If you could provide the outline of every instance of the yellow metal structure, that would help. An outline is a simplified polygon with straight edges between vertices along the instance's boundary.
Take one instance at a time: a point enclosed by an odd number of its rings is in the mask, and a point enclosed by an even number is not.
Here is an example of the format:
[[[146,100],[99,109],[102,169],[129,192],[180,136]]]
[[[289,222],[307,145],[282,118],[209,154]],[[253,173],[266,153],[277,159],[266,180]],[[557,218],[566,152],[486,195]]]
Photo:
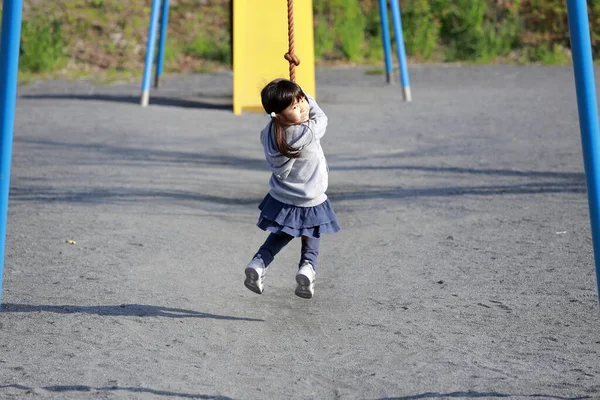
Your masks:
[[[284,54],[289,51],[287,0],[233,0],[233,16],[234,20],[233,33],[233,108],[235,114],[240,114],[244,111],[264,111],[260,100],[260,91],[267,83],[276,78],[289,78],[289,63],[284,58]],[[308,93],[315,95],[314,41],[312,0],[294,0],[294,23],[295,53],[300,59],[301,63],[296,68],[296,82]]]

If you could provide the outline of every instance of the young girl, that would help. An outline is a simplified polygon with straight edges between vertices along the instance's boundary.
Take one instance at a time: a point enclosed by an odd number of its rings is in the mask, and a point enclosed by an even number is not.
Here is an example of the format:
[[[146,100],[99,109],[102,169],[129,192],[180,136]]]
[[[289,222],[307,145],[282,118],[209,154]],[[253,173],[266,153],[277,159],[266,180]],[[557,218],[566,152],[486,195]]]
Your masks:
[[[299,267],[296,277],[297,287],[294,294],[303,298],[312,298],[314,291],[315,273],[320,244],[320,235],[326,233],[337,233],[340,229],[334,211],[325,193],[328,186],[328,168],[320,142],[327,128],[327,117],[310,95],[304,93],[296,83],[285,79],[276,79],[265,86],[261,93],[263,107],[270,117],[270,121],[261,133],[261,139],[267,163],[272,172],[270,180],[270,190],[258,207],[261,211],[257,225],[263,230],[271,232],[245,270],[245,286],[255,293],[262,294],[264,289],[264,281],[267,268],[278,252],[295,237],[302,237],[301,253]]]

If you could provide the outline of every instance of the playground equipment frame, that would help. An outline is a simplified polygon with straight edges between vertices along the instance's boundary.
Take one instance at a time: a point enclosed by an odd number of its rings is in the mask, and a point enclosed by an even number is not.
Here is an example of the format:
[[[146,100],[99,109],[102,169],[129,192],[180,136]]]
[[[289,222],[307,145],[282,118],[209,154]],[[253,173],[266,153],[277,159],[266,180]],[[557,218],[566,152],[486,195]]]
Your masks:
[[[406,102],[411,102],[412,98],[405,46],[401,18],[401,14],[399,0],[390,0],[391,11],[393,24],[394,34],[396,45],[396,51],[399,65],[400,75],[400,79],[403,90],[403,97]],[[391,41],[389,33],[388,11],[387,0],[379,0],[379,4],[384,57],[386,69],[386,79],[389,84],[393,84],[393,66],[391,54]]]
[[[156,39],[160,20],[159,47],[156,56],[155,88],[159,87],[159,80],[163,73],[164,58],[168,26],[169,0],[152,0],[152,4],[148,34],[145,62],[142,84],[141,106],[146,107],[149,103],[152,71],[155,57]],[[390,4],[397,55],[400,73],[400,80],[403,90],[403,97],[406,102],[412,102],[412,97],[403,32],[399,0],[390,0]],[[388,0],[379,0],[382,37],[386,70],[386,81],[390,84],[395,83],[392,77],[393,69],[390,32],[388,18]]]
[[[11,165],[17,86],[19,51],[22,20],[22,0],[4,0],[0,42],[0,167],[0,301],[1,303],[5,249]]]

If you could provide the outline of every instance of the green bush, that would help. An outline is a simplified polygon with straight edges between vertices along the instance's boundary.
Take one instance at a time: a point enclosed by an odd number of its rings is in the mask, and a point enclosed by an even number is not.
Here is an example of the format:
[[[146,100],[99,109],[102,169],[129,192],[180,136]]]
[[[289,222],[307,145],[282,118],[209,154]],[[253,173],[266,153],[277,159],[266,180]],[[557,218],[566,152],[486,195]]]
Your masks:
[[[512,61],[516,62],[561,63],[569,60],[570,41],[565,0],[400,0],[407,54],[417,61],[433,60],[479,62]],[[87,70],[91,67],[139,70],[143,67],[150,9],[150,0],[24,0],[23,31],[21,50],[21,71],[42,72],[60,69],[69,57],[78,62],[69,64],[69,68]],[[219,64],[231,66],[231,0],[179,0],[171,4],[169,32],[165,66],[175,71]],[[383,53],[378,0],[313,0],[315,51],[316,61],[342,61],[383,63]],[[600,0],[587,0],[594,58],[600,56]],[[390,34],[393,35],[393,26],[390,19]]]
[[[362,61],[364,58],[364,44],[366,19],[360,7],[358,0],[333,0],[332,3],[339,8],[339,13],[336,18],[335,23],[335,32],[343,53],[349,61],[354,62]]]
[[[530,61],[548,65],[565,64],[569,62],[570,58],[565,51],[563,47],[557,44],[551,44],[547,45],[542,45],[528,48],[526,54],[527,52],[527,59]]]
[[[40,16],[23,21],[22,26],[20,53],[20,69],[23,71],[36,73],[53,71],[61,67],[64,63],[66,59],[65,55],[65,41],[61,29],[61,23],[57,20],[48,20]]]
[[[506,56],[513,50],[521,46],[520,39],[524,28],[522,19],[520,13],[521,0],[512,0],[512,2],[507,2],[503,8],[498,7],[492,10],[491,19],[487,36],[487,40],[489,49],[487,56],[489,61],[496,56]]]
[[[326,59],[345,59],[354,62],[358,62],[364,60],[366,43],[365,39],[366,19],[360,6],[359,0],[315,0],[314,5],[314,13],[315,25],[314,29],[315,43],[315,54]]]
[[[379,62],[384,58],[383,51],[382,40],[381,23],[379,9],[378,7],[367,7],[363,9],[365,13],[365,30],[366,52],[366,57],[369,62]]]
[[[468,61],[491,62],[495,57],[508,55],[519,43],[518,38],[522,31],[522,21],[519,16],[520,0],[514,0],[503,5],[499,5],[485,0],[438,0],[433,3],[433,10],[438,13],[441,22],[440,33],[443,43],[446,47],[446,60],[451,61],[457,61],[464,60]]]
[[[407,2],[402,12],[402,21],[406,51],[408,55],[416,56],[424,60],[430,59],[439,41],[440,25],[439,21],[433,12],[429,0],[415,0],[411,2]]]
[[[89,5],[93,8],[104,8],[105,6],[105,4],[103,0],[90,0]]]
[[[600,0],[588,0],[588,6],[590,14],[590,23],[591,33],[592,45],[594,56],[600,55]]]
[[[317,15],[315,18],[314,39],[315,55],[317,59],[324,59],[331,58],[335,47],[335,35],[332,29],[329,28],[329,24],[327,22],[326,16],[322,15]]]
[[[486,31],[485,16],[488,10],[488,5],[486,0],[457,0],[455,1],[444,1],[446,8],[442,11],[441,28],[441,32],[447,43],[448,48],[446,54],[448,61],[467,60],[473,61],[479,59],[485,51],[486,41]]]

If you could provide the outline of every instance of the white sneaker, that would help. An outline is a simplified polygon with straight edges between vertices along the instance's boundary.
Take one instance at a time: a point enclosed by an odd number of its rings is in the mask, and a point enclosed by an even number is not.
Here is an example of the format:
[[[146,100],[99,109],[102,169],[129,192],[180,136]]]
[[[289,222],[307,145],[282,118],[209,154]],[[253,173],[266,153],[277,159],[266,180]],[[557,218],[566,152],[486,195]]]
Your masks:
[[[315,278],[316,274],[313,267],[310,263],[306,263],[301,266],[296,275],[297,286],[295,292],[297,296],[308,299],[312,298],[314,293],[314,286]]]
[[[258,294],[262,294],[264,290],[264,282],[267,268],[264,266],[264,262],[259,258],[253,258],[246,268],[245,271],[246,278],[244,282],[245,286],[250,290]]]

